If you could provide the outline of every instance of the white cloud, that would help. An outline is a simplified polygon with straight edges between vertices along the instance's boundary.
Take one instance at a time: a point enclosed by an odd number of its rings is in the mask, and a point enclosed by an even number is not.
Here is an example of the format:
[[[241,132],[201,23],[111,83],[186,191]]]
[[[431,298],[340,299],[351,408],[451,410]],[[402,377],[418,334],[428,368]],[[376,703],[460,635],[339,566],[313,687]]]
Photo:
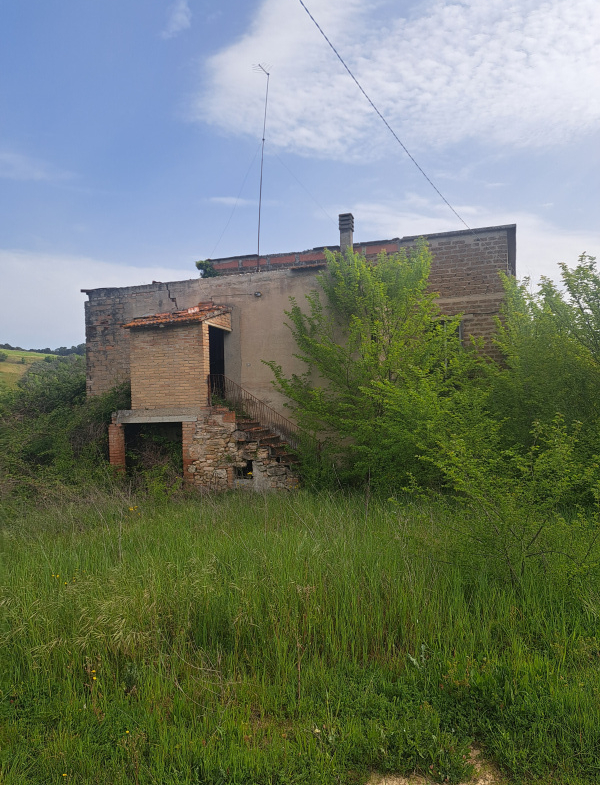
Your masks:
[[[51,165],[22,154],[11,151],[0,151],[0,178],[25,181],[29,180],[33,181],[67,179],[71,177],[69,173],[60,171]]]
[[[0,343],[6,342],[26,348],[56,347],[62,345],[70,346],[84,341],[84,303],[86,296],[79,291],[83,288],[89,289],[147,284],[154,280],[169,281],[197,278],[197,272],[193,266],[185,269],[173,269],[161,267],[137,267],[112,264],[84,257],[77,257],[12,250],[0,250],[0,272],[3,292],[0,296]]]
[[[168,39],[174,37],[191,26],[192,13],[187,0],[175,0],[168,10],[168,18],[166,28],[161,32],[161,37]]]
[[[532,212],[494,211],[468,205],[460,205],[457,210],[473,228],[517,223],[517,276],[521,279],[528,276],[536,283],[542,275],[558,280],[559,275],[558,262],[566,262],[570,267],[575,265],[581,253],[586,252],[600,259],[600,231],[578,231],[557,226]],[[360,241],[426,234],[464,229],[444,206],[413,195],[402,201],[382,203],[360,203],[352,205],[351,209],[355,217],[357,228],[354,235],[356,241]]]
[[[78,344],[84,340],[84,303],[87,297],[79,290],[148,284],[154,280],[173,281],[197,278],[194,266],[179,268],[122,266],[89,258],[0,249],[0,273],[2,284],[0,299],[0,341],[29,348]],[[459,208],[472,227],[517,223],[517,272],[520,279],[528,275],[536,282],[543,275],[558,279],[558,262],[564,261],[571,266],[576,264],[578,257],[584,251],[600,259],[600,231],[584,232],[563,229],[532,213],[506,213],[494,212],[462,204]],[[356,218],[356,242],[456,230],[462,228],[451,215],[444,212],[444,207],[417,196],[411,195],[403,201],[378,203],[370,202],[330,206],[329,213],[351,210]],[[277,250],[286,251],[293,249],[285,247]]]
[[[232,196],[226,196],[222,197],[210,197],[208,201],[212,203],[233,207],[254,207],[258,205],[258,201],[234,197]]]
[[[259,203],[259,199],[249,199],[230,196],[224,196],[220,197],[209,197],[207,201],[214,204],[230,207],[249,208],[247,207],[258,208]],[[272,206],[270,207],[280,206],[280,200],[266,199],[263,198],[262,203],[264,207]]]
[[[412,146],[444,146],[470,139],[533,148],[561,145],[582,134],[600,131],[600,4],[594,0],[439,0],[413,7],[410,17],[379,18],[377,0],[312,0],[313,13],[367,91],[402,138]],[[390,143],[387,132],[299,4],[289,0],[264,0],[251,27],[241,39],[208,60],[206,88],[195,100],[191,116],[233,133],[261,135],[265,83],[252,71],[251,64],[264,60],[272,64],[267,129],[269,144],[304,154],[335,158],[377,157]]]

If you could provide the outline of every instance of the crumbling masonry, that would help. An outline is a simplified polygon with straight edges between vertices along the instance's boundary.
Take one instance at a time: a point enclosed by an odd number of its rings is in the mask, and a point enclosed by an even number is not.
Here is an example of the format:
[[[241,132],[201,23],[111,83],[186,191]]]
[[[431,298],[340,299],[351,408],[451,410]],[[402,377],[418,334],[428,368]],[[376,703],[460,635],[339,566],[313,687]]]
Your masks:
[[[272,360],[284,367],[286,374],[303,372],[290,331],[284,325],[290,296],[302,303],[306,294],[318,287],[316,277],[325,264],[325,248],[315,248],[309,251],[262,256],[251,255],[211,260],[218,277],[138,286],[86,290],[87,394],[96,396],[125,381],[131,381],[133,409],[114,413],[109,435],[110,461],[119,471],[126,467],[126,427],[136,423],[181,423],[184,478],[204,491],[243,487],[265,490],[295,487],[293,450],[295,426],[286,419],[284,401],[271,384],[271,370],[261,361]],[[489,348],[503,294],[499,271],[515,276],[516,226],[510,225],[426,235],[433,259],[429,286],[438,293],[440,309],[449,316],[462,314],[463,336],[482,338]],[[340,215],[340,246],[329,246],[333,252],[350,246],[368,258],[413,247],[417,236],[354,244],[352,214]]]

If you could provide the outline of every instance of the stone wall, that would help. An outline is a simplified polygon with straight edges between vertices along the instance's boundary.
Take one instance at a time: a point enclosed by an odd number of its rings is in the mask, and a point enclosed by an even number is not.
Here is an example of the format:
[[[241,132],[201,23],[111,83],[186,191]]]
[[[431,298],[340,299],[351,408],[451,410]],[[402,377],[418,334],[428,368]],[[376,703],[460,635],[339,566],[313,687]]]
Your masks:
[[[199,416],[196,423],[183,423],[184,477],[186,482],[194,484],[199,490],[207,492],[221,492],[235,487],[262,492],[297,488],[298,480],[291,469],[270,456],[270,448],[257,442],[247,442],[245,433],[237,430],[234,413],[224,408],[215,407]],[[251,475],[244,474],[249,460],[253,463]]]

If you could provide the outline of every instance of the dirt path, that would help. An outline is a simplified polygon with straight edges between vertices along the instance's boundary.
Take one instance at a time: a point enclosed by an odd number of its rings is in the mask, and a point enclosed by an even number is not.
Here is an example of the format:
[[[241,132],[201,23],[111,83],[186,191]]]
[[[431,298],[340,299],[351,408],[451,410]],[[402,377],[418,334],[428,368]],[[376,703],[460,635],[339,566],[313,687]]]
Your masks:
[[[485,762],[481,757],[480,752],[477,748],[472,748],[471,753],[471,761],[475,767],[473,778],[461,785],[508,785],[508,781],[504,778],[492,764]],[[396,775],[380,775],[374,774],[369,781],[368,785],[431,785],[432,780],[419,775],[411,775],[407,777]]]

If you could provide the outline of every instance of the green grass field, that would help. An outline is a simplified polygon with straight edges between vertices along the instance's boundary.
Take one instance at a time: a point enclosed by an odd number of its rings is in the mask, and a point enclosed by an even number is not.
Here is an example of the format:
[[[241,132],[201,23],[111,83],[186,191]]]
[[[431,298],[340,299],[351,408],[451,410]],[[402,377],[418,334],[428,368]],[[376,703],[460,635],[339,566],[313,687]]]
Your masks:
[[[0,363],[0,391],[3,389],[15,389],[18,380],[25,372],[32,363],[43,360],[46,355],[34,352],[10,350],[1,350],[8,355],[5,360]]]
[[[468,746],[475,741],[512,782],[598,783],[600,768],[600,652],[598,575],[571,585],[534,572],[519,593],[493,577],[484,560],[459,569],[452,564],[451,510],[424,503],[378,502],[299,491],[296,495],[180,499],[165,505],[133,500],[122,492],[43,509],[23,505],[0,508],[0,782],[4,785],[27,783],[137,783],[234,785],[366,783],[372,773],[421,771],[437,782],[457,783],[469,778]]]

